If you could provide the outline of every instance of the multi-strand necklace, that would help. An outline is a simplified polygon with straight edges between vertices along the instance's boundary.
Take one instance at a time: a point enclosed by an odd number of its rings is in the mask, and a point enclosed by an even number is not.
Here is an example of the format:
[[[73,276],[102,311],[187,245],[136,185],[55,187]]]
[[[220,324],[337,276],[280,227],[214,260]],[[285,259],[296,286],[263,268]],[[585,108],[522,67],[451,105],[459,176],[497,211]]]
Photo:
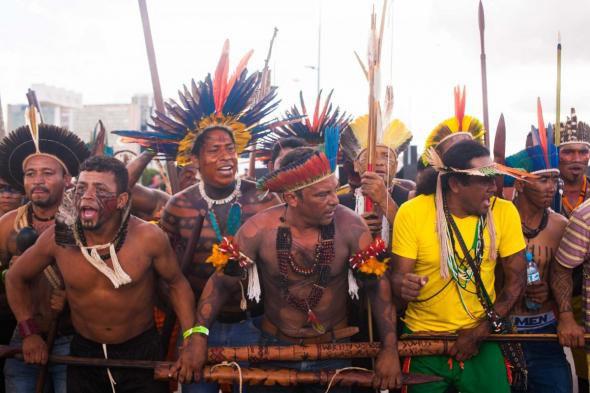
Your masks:
[[[572,212],[582,203],[583,203],[586,197],[587,187],[587,180],[586,176],[584,176],[583,181],[583,183],[577,200],[575,205],[573,207],[570,203],[567,197],[563,198],[562,202],[565,208],[568,210],[568,214]]]
[[[462,291],[468,291],[467,287],[471,281],[477,287],[474,278],[474,273],[471,267],[467,261],[467,256],[460,257],[455,246],[455,236],[463,238],[458,229],[447,205],[445,198],[444,203],[444,212],[447,223],[447,229],[449,245],[449,249],[453,250],[452,255],[451,252],[447,261],[452,278],[457,286],[460,299],[463,307],[471,319],[476,319],[467,306],[464,300]],[[483,232],[485,225],[484,216],[479,216],[475,230],[474,237],[471,248],[468,252],[471,253],[473,250],[475,266],[479,269],[483,260],[484,248],[484,237]],[[475,292],[479,295],[479,290]]]
[[[318,243],[315,248],[314,261],[311,267],[303,267],[296,263],[291,253],[292,241],[292,236],[290,228],[284,225],[280,225],[277,230],[276,249],[280,275],[280,285],[283,297],[287,303],[299,311],[307,315],[308,321],[317,332],[324,334],[325,330],[319,321],[313,310],[322,298],[325,288],[328,283],[331,270],[331,265],[335,257],[334,240],[335,227],[333,222],[325,226],[320,226],[320,238]],[[299,275],[307,277],[317,273],[317,277],[306,299],[292,294],[289,290],[289,282],[288,278],[289,270]]]
[[[206,201],[208,208],[208,216],[212,227],[216,235],[217,240],[221,241],[223,237],[222,231],[220,227],[214,211],[214,206],[227,204],[233,202],[229,210],[225,228],[226,229],[225,234],[233,237],[241,225],[241,206],[238,201],[241,195],[241,179],[237,178],[234,189],[230,195],[222,199],[214,199],[208,196],[205,190],[205,186],[203,181],[199,182],[198,187],[202,198]]]

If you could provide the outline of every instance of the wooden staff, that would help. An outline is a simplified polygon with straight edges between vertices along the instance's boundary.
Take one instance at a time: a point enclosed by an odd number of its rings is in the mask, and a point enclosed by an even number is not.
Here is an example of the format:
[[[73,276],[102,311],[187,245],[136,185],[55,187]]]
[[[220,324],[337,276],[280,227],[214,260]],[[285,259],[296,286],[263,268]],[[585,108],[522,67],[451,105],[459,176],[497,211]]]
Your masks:
[[[141,16],[148,59],[154,95],[154,101],[157,111],[165,114],[165,108],[160,83],[157,66],[148,13],[147,8],[146,0],[138,0],[139,7]],[[180,190],[175,166],[173,162],[167,161],[166,165],[173,195]]]
[[[291,369],[274,369],[242,368],[239,370],[229,365],[206,366],[202,369],[205,382],[225,383],[262,384],[268,386],[276,385],[285,386],[305,384],[311,384],[328,385],[333,378],[333,384],[338,384],[346,386],[371,386],[374,375],[372,371],[345,370],[341,373],[330,369],[304,372]],[[62,355],[49,355],[48,363],[93,367],[148,369],[154,369],[154,380],[166,381],[171,379],[169,372],[174,363],[170,362],[116,359],[88,358]],[[402,373],[402,380],[404,384],[419,384],[440,381],[441,377],[429,375]],[[23,360],[22,353],[12,354],[16,359]]]
[[[480,0],[479,5],[478,13],[478,17],[480,37],[480,42],[481,52],[480,56],[481,68],[482,88],[482,92],[483,112],[485,132],[484,137],[486,147],[490,146],[489,128],[488,107],[487,77],[487,75],[485,45],[484,31],[485,29],[485,20],[484,11],[483,7],[482,0]]]
[[[543,342],[558,341],[558,334],[521,334],[515,333],[513,334],[491,334],[483,339],[484,341],[501,342]],[[407,335],[402,335],[401,339],[416,340],[448,340],[452,341],[456,340],[458,336],[455,334],[441,333],[443,334],[433,333],[428,333],[426,334],[418,333]],[[590,334],[584,334],[585,341],[590,341]]]
[[[504,117],[502,112],[501,114],[498,123],[494,141],[494,146],[493,150],[494,156],[494,162],[501,164],[505,164],[506,131],[505,122]],[[503,186],[504,176],[496,176],[496,184],[497,190],[496,195],[501,198],[503,198]]]
[[[558,32],[557,57],[557,76],[556,99],[556,113],[555,136],[555,145],[558,146],[560,142],[560,117],[561,95],[561,53],[562,49],[560,32]]]
[[[224,361],[247,362],[256,363],[270,361],[293,361],[339,359],[350,359],[375,357],[380,349],[380,343],[358,342],[360,343],[337,343],[279,346],[272,346],[254,345],[239,347],[208,347],[208,363],[218,364]],[[432,340],[399,340],[398,345],[398,352],[400,356],[417,356],[448,354],[449,340]],[[21,352],[21,348],[0,345],[0,358],[12,357]],[[133,368],[134,361],[106,359],[110,361],[120,361],[119,367],[129,365]],[[140,361],[137,365],[143,365]]]

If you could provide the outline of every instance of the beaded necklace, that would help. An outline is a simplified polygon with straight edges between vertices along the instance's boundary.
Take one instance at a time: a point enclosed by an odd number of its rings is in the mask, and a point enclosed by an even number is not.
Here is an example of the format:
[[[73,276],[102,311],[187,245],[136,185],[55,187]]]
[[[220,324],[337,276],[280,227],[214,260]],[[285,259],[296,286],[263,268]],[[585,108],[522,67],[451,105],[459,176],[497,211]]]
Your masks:
[[[38,221],[41,222],[48,222],[55,219],[55,215],[46,218],[38,217],[34,212],[33,208],[32,203],[29,203],[27,209],[27,219],[30,225],[32,226],[33,220],[33,218]]]
[[[461,234],[458,230],[454,230],[452,224],[454,221],[446,203],[446,198],[443,199],[444,212],[446,217],[449,248],[453,250],[453,253],[449,255],[448,264],[452,279],[457,287],[459,296],[463,307],[471,319],[476,319],[467,306],[463,297],[463,291],[471,292],[467,288],[470,282],[476,283],[474,279],[474,272],[466,261],[466,256],[460,257],[455,246],[455,236],[463,238]],[[484,217],[480,216],[477,222],[472,246],[469,252],[474,251],[474,261],[477,268],[479,268],[483,260],[484,248],[484,241],[483,230],[485,226]]]
[[[293,263],[293,258],[291,253],[292,241],[292,235],[289,227],[284,225],[280,225],[277,230],[276,247],[277,257],[279,265],[280,281],[280,286],[283,297],[287,303],[299,311],[306,314],[308,318],[308,322],[312,324],[312,328],[322,335],[326,330],[321,324],[313,311],[321,299],[330,276],[331,266],[335,256],[334,241],[334,235],[335,231],[334,222],[324,226],[320,226],[320,239],[316,247],[315,252],[314,265],[310,268],[303,268]],[[307,277],[317,272],[317,277],[306,300],[290,293],[288,276],[289,268],[296,273]]]
[[[214,206],[226,204],[234,201],[230,208],[226,224],[226,235],[234,236],[241,224],[241,205],[237,201],[241,195],[241,179],[237,178],[234,189],[228,197],[221,199],[213,199],[206,194],[204,182],[202,180],[198,185],[200,194],[206,202],[208,206],[208,216],[212,227],[216,235],[217,241],[222,241],[223,235],[214,211]]]
[[[548,213],[548,209],[544,209],[542,218],[540,223],[538,227],[533,229],[528,228],[524,223],[524,221],[523,220],[522,225],[523,235],[528,239],[532,239],[536,237],[539,233],[545,229],[548,223],[548,219],[549,215]]]

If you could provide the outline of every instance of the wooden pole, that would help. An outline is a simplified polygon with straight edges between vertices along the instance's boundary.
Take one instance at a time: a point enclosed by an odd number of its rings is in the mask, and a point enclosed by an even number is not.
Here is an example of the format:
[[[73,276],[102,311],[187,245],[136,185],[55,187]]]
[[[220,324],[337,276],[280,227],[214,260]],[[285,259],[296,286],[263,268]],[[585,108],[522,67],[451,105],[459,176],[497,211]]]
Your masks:
[[[482,90],[483,114],[484,126],[486,131],[484,136],[485,142],[485,146],[489,148],[490,144],[490,131],[489,127],[488,106],[487,76],[485,45],[484,30],[485,32],[485,20],[484,11],[483,7],[482,0],[480,0],[479,5],[478,15],[480,36],[480,42],[481,52],[480,56],[481,68]]]
[[[555,135],[555,145],[558,146],[560,142],[560,134],[561,130],[560,125],[560,118],[561,96],[561,54],[562,50],[561,37],[559,31],[558,33],[557,56],[557,76],[556,99],[556,112]]]
[[[141,16],[148,59],[153,89],[155,106],[158,112],[165,113],[165,109],[158,72],[151,30],[147,8],[146,0],[138,0],[139,7]],[[178,178],[175,166],[173,162],[167,161],[166,166],[173,194],[179,191],[179,187]]]

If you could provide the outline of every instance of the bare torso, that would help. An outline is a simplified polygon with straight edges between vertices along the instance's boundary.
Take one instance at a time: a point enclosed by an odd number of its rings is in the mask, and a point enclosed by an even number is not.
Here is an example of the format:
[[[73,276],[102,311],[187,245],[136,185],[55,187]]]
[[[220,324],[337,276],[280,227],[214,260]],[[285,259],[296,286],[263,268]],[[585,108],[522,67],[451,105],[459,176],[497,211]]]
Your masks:
[[[183,272],[188,280],[198,300],[205,285],[210,276],[214,273],[215,269],[205,261],[211,254],[212,246],[218,241],[207,212],[207,205],[201,196],[197,185],[193,185],[172,198],[165,208],[161,223],[163,228],[168,233],[181,265],[193,229],[199,215],[205,216],[199,240],[195,248],[189,264]],[[241,224],[259,212],[281,202],[271,193],[260,201],[254,183],[249,181],[242,181],[240,198],[238,200],[241,206]],[[226,236],[226,224],[231,203],[213,207],[222,234]],[[224,311],[239,312],[240,296],[239,291],[236,291],[232,300],[224,306]]]
[[[276,237],[281,218],[285,212],[285,206],[277,206],[253,217],[251,223],[240,232],[240,244],[254,238],[257,245],[257,255],[249,255],[258,261],[258,270],[263,291],[265,317],[281,330],[284,334],[294,337],[304,337],[319,335],[311,326],[306,313],[291,306],[284,297],[276,249]],[[334,242],[335,256],[331,263],[330,275],[322,297],[313,311],[323,326],[328,330],[346,321],[348,286],[347,278],[349,256],[358,250],[358,238],[353,241],[355,234],[360,234],[367,230],[360,218],[350,210],[342,206],[338,206],[334,215],[335,229]],[[309,230],[302,233],[295,228],[291,228],[292,240],[291,254],[297,264],[308,268],[312,266],[319,235],[319,229]],[[291,294],[303,299],[307,298],[318,276],[318,272],[306,278],[288,268],[288,289]]]
[[[153,325],[153,308],[155,297],[155,274],[152,261],[153,255],[150,245],[150,239],[157,227],[131,216],[125,242],[117,254],[121,267],[131,277],[132,282],[115,289],[111,282],[85,259],[78,247],[55,246],[55,258],[64,278],[67,299],[71,309],[72,323],[79,334],[94,341],[108,344],[121,343],[140,334]],[[106,263],[112,269],[112,262],[109,258]]]

